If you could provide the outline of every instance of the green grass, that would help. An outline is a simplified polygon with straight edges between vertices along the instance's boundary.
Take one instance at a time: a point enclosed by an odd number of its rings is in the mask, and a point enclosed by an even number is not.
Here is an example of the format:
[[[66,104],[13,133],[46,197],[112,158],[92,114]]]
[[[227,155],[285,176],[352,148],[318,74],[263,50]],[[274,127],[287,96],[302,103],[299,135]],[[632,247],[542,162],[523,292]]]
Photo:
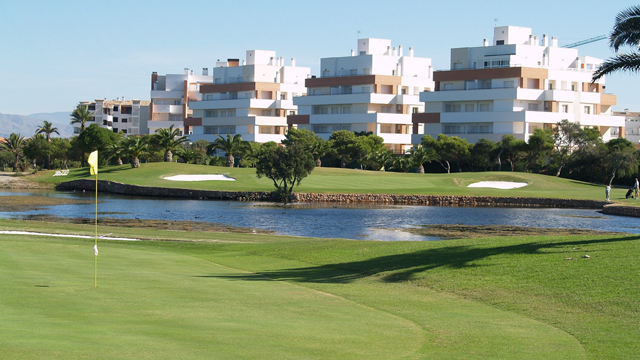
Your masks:
[[[637,270],[640,265],[640,236],[511,237],[429,242],[373,242],[239,234],[180,232],[99,227],[99,234],[185,241],[100,242],[98,289],[93,287],[93,240],[7,235],[0,238],[0,357],[14,359],[145,358],[162,359],[427,359],[632,359],[640,352],[640,288],[637,284]],[[93,234],[92,226],[0,220],[0,230],[12,229]]]
[[[514,196],[560,198],[604,200],[604,186],[543,175],[515,172],[495,172],[431,174],[400,173],[331,168],[316,168],[309,177],[305,178],[295,192],[339,193],[415,194],[492,196]],[[218,167],[172,163],[145,163],[138,169],[132,169],[129,165],[105,167],[100,169],[99,179],[137,185],[212,190],[245,191],[270,191],[274,189],[271,181],[265,178],[259,179],[255,176],[255,169]],[[236,181],[182,182],[163,180],[164,177],[180,174],[225,174],[238,180]],[[39,172],[34,180],[50,183],[89,178],[88,169],[72,169],[67,177],[53,177],[53,171]],[[528,186],[522,188],[506,190],[483,188],[470,188],[466,186],[479,181],[505,181],[528,182]],[[611,197],[612,201],[634,204],[633,200],[624,200],[625,189],[613,188]]]

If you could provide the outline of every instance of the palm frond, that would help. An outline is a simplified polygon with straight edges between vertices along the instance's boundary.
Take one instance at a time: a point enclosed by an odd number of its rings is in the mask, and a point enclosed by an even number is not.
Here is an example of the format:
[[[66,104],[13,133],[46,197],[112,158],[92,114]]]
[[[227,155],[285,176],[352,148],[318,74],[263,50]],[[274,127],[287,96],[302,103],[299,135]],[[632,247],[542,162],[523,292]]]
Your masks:
[[[617,52],[620,47],[627,45],[637,49],[640,41],[640,6],[632,6],[620,12],[616,17],[614,28],[609,38],[609,45]]]
[[[596,81],[606,75],[619,71],[627,71],[636,73],[640,71],[640,53],[632,53],[628,54],[619,54],[609,59],[602,64],[593,75],[592,79],[592,83]]]

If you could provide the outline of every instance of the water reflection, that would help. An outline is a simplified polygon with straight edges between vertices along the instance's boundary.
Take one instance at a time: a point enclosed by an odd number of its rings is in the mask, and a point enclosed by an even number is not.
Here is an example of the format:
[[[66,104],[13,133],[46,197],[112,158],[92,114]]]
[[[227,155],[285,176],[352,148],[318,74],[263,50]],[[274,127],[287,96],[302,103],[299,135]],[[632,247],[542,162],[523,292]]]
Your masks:
[[[394,230],[428,224],[503,225],[556,228],[577,228],[607,231],[621,231],[640,234],[640,220],[633,218],[604,215],[595,210],[561,209],[433,207],[421,206],[342,204],[294,204],[286,207],[275,204],[261,203],[149,198],[100,194],[99,213],[103,216],[130,219],[136,218],[172,221],[181,220],[204,221],[229,225],[271,230],[283,235],[395,241],[434,240],[427,237]],[[93,218],[95,204],[59,205],[33,211],[0,213],[2,218],[21,218],[32,214]],[[30,195],[81,198],[93,198],[93,193],[66,193],[30,190],[32,191],[0,191],[0,195]]]

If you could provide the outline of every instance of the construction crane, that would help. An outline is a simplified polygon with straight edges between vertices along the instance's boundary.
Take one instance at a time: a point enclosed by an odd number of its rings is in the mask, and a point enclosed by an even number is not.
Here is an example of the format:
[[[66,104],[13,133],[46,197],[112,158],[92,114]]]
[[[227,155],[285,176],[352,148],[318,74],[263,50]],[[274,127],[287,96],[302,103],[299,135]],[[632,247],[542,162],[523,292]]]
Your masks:
[[[572,48],[587,44],[598,41],[603,40],[608,38],[608,36],[606,35],[602,35],[584,40],[566,45],[563,47],[568,48]]]

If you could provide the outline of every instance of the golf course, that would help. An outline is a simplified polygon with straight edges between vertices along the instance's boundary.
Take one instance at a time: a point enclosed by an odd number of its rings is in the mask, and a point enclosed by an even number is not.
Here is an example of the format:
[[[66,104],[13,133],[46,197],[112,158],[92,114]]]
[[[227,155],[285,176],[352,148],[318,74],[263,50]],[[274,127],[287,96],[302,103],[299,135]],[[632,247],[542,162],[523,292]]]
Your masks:
[[[0,219],[0,276],[0,358],[15,359],[543,359],[634,359],[640,351],[640,289],[637,278],[640,261],[640,236],[628,234],[601,235],[504,236],[413,242],[392,242],[311,238],[230,232],[161,230],[150,227],[97,226],[99,256],[94,257],[94,225]],[[406,174],[318,168],[296,188],[297,192],[333,192],[546,197],[603,200],[604,186],[533,174],[504,172],[437,174]],[[178,164],[145,164],[139,170],[124,166],[100,168],[99,179],[132,184],[209,190],[272,191],[272,185],[268,179],[257,179],[252,169],[234,169]],[[237,181],[185,182],[163,180],[168,176],[184,174],[226,174]],[[63,179],[41,171],[33,180],[51,184],[77,179],[91,179],[86,169],[73,169]],[[466,187],[479,181],[512,181],[529,183],[525,187],[507,190]],[[635,204],[624,198],[624,189],[613,189],[612,201]],[[83,235],[88,238],[61,237],[57,234]],[[94,265],[97,258],[97,286],[94,286]],[[16,234],[17,230],[43,234]],[[114,237],[133,240],[108,240]]]

